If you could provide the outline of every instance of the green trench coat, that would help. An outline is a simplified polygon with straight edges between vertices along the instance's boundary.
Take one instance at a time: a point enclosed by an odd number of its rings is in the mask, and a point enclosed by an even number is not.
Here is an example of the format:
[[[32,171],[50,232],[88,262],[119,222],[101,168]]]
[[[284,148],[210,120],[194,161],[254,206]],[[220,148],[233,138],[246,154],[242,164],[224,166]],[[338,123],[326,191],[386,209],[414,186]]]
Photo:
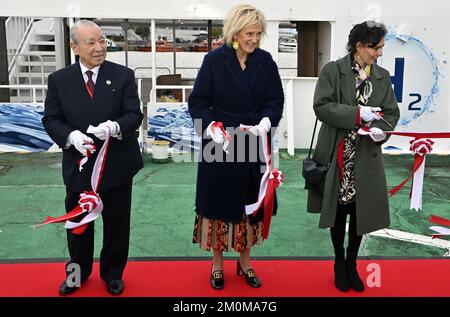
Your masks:
[[[339,177],[339,169],[337,165],[337,145],[345,136],[348,130],[354,129],[358,111],[356,106],[355,87],[355,75],[351,68],[351,56],[347,55],[341,59],[329,63],[324,66],[321,72],[315,89],[313,105],[316,116],[322,122],[313,156],[314,160],[326,166],[332,157],[331,164],[326,179],[323,197],[315,191],[308,191],[307,212],[321,213],[319,228],[329,228],[334,226],[338,201]],[[388,196],[381,145],[389,138],[375,144],[369,136],[357,136],[355,166],[357,235],[360,235],[388,227],[390,223]],[[389,72],[378,65],[374,64],[371,71],[371,79],[373,87],[373,91],[367,106],[380,106],[385,118],[394,128],[399,118],[399,108],[392,87]],[[372,123],[371,127],[378,127],[383,130],[392,130],[385,122],[379,120]]]

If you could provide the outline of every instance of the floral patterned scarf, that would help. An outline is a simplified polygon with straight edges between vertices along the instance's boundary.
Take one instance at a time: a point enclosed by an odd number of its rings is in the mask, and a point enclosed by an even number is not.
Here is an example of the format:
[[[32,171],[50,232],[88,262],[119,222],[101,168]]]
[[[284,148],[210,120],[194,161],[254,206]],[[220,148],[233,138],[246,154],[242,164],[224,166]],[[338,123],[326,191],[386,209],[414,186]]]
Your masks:
[[[340,180],[340,187],[338,193],[338,202],[341,204],[349,204],[356,200],[356,191],[354,171],[354,164],[356,152],[356,146],[357,128],[354,129],[349,131],[343,141],[344,142],[343,159],[343,167],[342,176]],[[352,69],[355,75],[356,89],[356,102],[357,106],[366,106],[369,99],[372,93],[372,84],[370,78],[371,65],[361,68],[359,64],[352,60]]]

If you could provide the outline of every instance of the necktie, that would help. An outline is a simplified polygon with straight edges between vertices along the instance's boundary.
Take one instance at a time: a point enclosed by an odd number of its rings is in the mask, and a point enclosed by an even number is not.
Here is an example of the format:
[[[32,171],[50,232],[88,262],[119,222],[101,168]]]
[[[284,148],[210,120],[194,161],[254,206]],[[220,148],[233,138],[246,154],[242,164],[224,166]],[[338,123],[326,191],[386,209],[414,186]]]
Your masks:
[[[88,80],[86,84],[88,91],[89,94],[91,98],[93,98],[95,85],[92,79],[93,72],[91,70],[87,70],[86,73],[87,77],[88,75]]]

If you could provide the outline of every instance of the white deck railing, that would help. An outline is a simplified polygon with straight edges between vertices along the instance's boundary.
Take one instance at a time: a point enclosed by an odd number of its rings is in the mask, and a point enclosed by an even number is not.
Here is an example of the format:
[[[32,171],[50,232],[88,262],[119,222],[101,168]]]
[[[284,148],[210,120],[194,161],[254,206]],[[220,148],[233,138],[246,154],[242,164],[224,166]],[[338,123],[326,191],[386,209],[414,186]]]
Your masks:
[[[6,21],[5,25],[6,31],[7,44],[8,60],[8,70],[11,71],[15,62],[16,58],[15,54],[19,53],[30,29],[33,23],[34,19],[27,17],[9,17]]]
[[[299,108],[302,105],[296,105],[294,108],[294,102],[302,102],[294,98],[296,97],[294,91],[297,81],[303,80],[301,78],[293,77],[283,78],[284,83],[285,107],[284,118],[281,120],[286,120],[286,122],[281,124],[279,134],[285,138],[285,146],[280,146],[287,149],[289,154],[294,155],[295,141],[294,135],[299,132],[297,130],[307,131],[310,138],[310,129],[304,126],[304,124],[300,126],[296,124],[294,110],[295,107]],[[163,104],[174,105],[182,105],[187,103],[186,96],[187,98],[186,90],[192,90],[193,86],[191,85],[155,85],[150,91],[150,101],[147,105],[147,108]],[[169,102],[157,101],[156,94],[157,90],[168,90],[182,90],[182,95],[181,102]],[[0,85],[0,89],[19,89],[17,90],[30,89],[32,92],[32,102],[36,104],[37,100],[36,91],[42,89],[44,92],[48,87],[45,85]],[[146,139],[147,131],[143,130],[144,124],[140,127],[140,141],[143,146],[144,151],[147,151],[147,137]],[[138,94],[141,101],[142,99],[142,91],[143,79],[137,79],[138,89]],[[313,125],[314,121],[306,120]],[[141,102],[141,110],[143,110],[143,105]],[[314,83],[314,79],[308,80]],[[304,96],[306,100],[310,97]],[[148,118],[146,118],[146,122],[148,122]]]
[[[31,92],[31,97],[32,95],[31,102],[33,103],[37,103],[37,96],[36,92],[38,89],[43,91],[44,93],[47,89],[47,85],[0,85],[0,89],[4,89],[17,90],[19,91],[24,90],[30,90]],[[39,103],[43,103],[45,101],[39,101]],[[0,101],[0,103],[6,101]]]

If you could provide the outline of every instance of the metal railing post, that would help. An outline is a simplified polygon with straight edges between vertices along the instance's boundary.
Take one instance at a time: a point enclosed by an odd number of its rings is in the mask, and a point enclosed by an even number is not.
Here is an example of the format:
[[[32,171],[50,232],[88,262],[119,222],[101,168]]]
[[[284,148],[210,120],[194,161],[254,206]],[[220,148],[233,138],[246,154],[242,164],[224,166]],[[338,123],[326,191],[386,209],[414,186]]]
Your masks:
[[[294,131],[294,118],[293,95],[293,80],[291,79],[287,82],[286,87],[286,112],[287,116],[286,120],[287,124],[287,142],[288,154],[292,156],[295,154]]]

